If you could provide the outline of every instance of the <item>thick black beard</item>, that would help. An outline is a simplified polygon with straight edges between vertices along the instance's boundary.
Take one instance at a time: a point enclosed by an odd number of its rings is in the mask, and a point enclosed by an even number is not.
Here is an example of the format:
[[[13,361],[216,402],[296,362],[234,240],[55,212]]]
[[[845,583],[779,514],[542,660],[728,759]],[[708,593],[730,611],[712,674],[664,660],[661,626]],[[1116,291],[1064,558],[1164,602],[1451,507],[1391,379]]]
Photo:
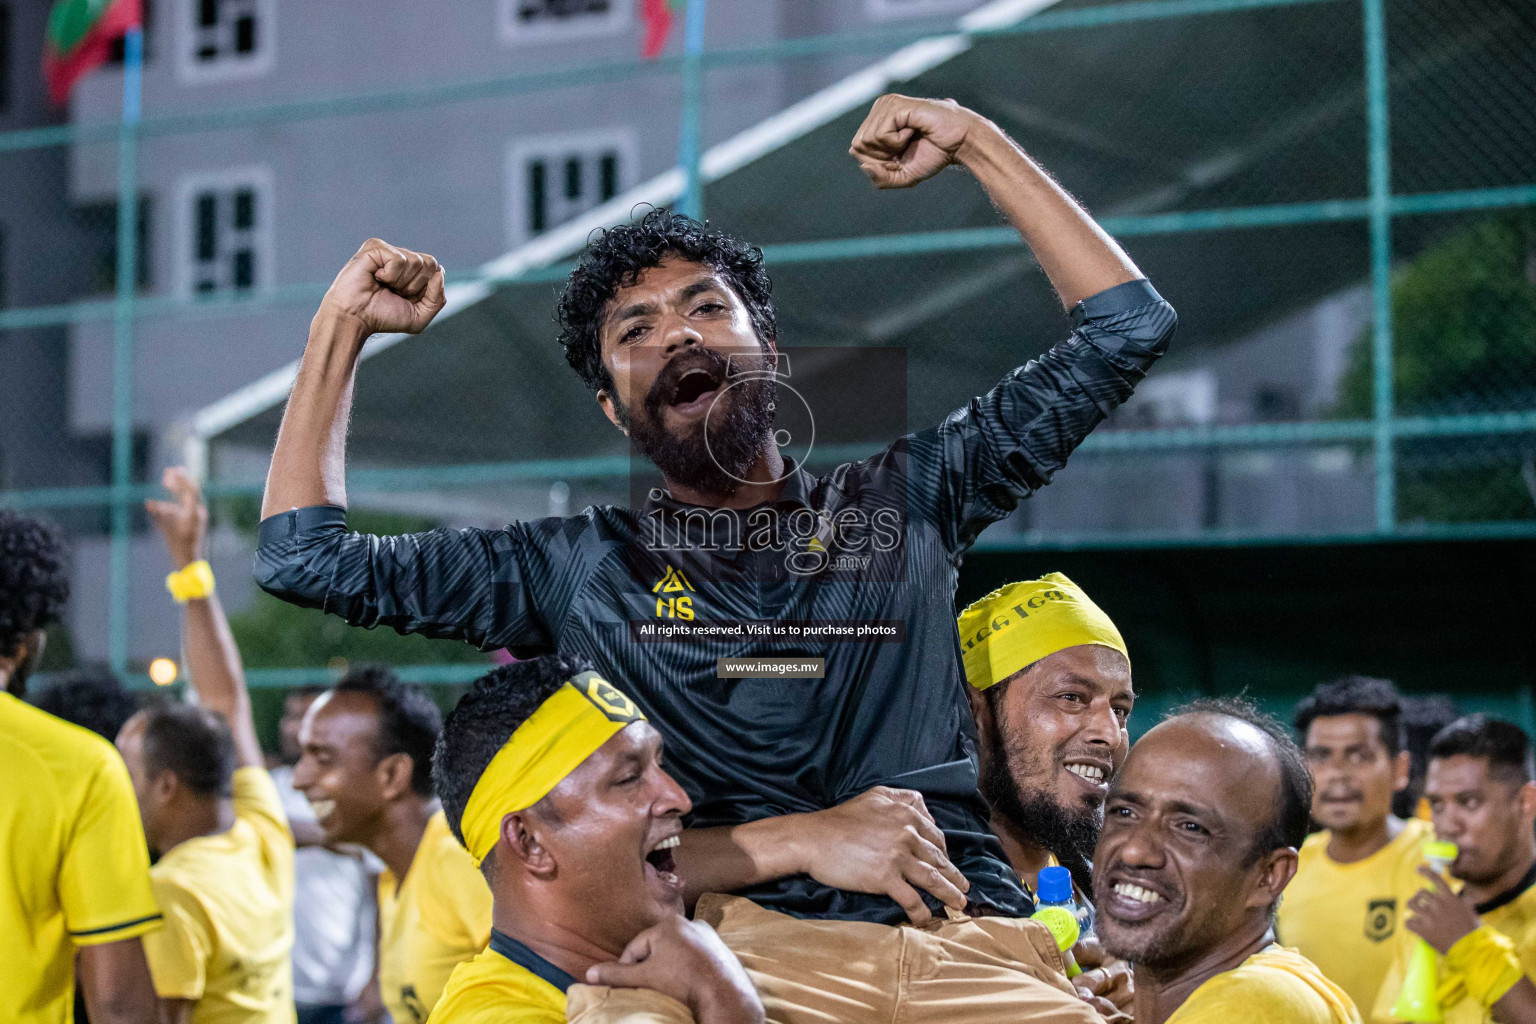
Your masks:
[[[991,725],[993,755],[980,780],[981,792],[990,805],[995,816],[1005,822],[1015,834],[1044,846],[1069,870],[1078,888],[1085,893],[1092,893],[1091,860],[1102,826],[1102,810],[1089,808],[1069,809],[1058,805],[1047,793],[1023,793],[1012,773],[1010,754],[995,720]]]
[[[731,497],[763,452],[774,423],[777,382],[772,376],[753,377],[732,386],[730,402],[715,415],[706,417],[680,436],[665,429],[663,396],[668,390],[672,375],[666,369],[658,377],[644,400],[644,417],[635,417],[619,402],[620,420],[628,426],[632,448],[655,465],[669,481],[710,496]],[[720,376],[729,387],[726,359],[711,350],[701,349],[715,364]],[[710,425],[707,445],[705,438],[705,422]]]

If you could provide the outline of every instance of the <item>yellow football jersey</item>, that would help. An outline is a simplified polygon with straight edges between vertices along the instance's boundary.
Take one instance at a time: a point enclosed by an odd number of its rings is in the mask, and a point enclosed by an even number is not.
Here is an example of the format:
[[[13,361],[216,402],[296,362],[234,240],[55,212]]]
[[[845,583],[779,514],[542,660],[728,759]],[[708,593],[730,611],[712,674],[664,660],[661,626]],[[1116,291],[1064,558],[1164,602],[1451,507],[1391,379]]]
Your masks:
[[[563,990],[490,947],[476,956],[455,966],[430,1016],[431,1024],[566,1024],[566,994]]]
[[[1246,1021],[1268,1024],[1360,1024],[1361,1018],[1347,994],[1304,957],[1293,950],[1272,945],[1250,957],[1239,967],[1211,978],[1198,987],[1168,1020],[1166,1024],[1229,1024]]]
[[[147,850],[131,782],[119,754],[101,737],[29,706],[6,692],[0,695],[0,903],[0,1022],[66,1024],[73,1019],[75,948],[135,938],[161,926],[161,916],[152,894]]]
[[[380,930],[379,978],[383,1003],[396,1024],[424,1024],[457,965],[474,957],[487,947],[491,931],[492,899],[487,883],[465,849],[454,839],[441,810],[431,817],[403,882],[398,882],[388,868],[379,875],[378,890]]]
[[[1422,843],[1434,837],[1429,823],[1416,819],[1407,821],[1400,835],[1380,850],[1361,861],[1345,864],[1331,860],[1326,851],[1330,835],[1326,830],[1310,836],[1302,846],[1297,873],[1284,892],[1279,910],[1278,935],[1280,942],[1297,950],[1350,995],[1357,1007],[1371,1008],[1396,952],[1395,936],[1408,899],[1425,883],[1416,870],[1423,862]]]
[[[693,1024],[694,1017],[686,1005],[658,992],[644,989],[619,989],[584,985],[516,940],[493,929],[487,950],[456,967],[431,1014],[429,1024]]]
[[[1476,906],[1481,922],[1509,938],[1514,944],[1526,976],[1536,981],[1536,866],[1511,892]],[[1384,1023],[1394,1021],[1391,1010],[1401,988],[1404,969],[1414,936],[1404,929],[1406,938],[1397,942],[1397,955],[1376,998],[1372,1021]],[[1493,1017],[1473,999],[1464,997],[1461,987],[1450,985],[1456,995],[1441,1004],[1444,1024],[1492,1024]],[[1446,983],[1453,980],[1443,957],[1436,957],[1442,992],[1448,988]]]
[[[295,1020],[290,957],[293,942],[294,844],[276,787],[264,768],[242,767],[233,776],[234,825],[223,833],[191,839],[169,850],[152,869],[155,893],[165,916],[165,927],[144,940],[155,988],[162,998],[196,1000],[193,1024],[291,1024]]]

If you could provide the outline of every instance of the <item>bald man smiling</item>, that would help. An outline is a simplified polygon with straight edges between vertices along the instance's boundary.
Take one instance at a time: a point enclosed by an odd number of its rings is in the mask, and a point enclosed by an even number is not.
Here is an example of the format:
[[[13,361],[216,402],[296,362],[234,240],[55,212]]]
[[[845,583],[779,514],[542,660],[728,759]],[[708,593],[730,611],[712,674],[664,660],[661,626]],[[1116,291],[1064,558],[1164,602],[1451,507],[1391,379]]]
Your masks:
[[[1135,963],[1135,1019],[1138,1024],[1214,1024],[1245,1020],[1277,1024],[1359,1024],[1360,1017],[1349,997],[1300,954],[1276,945],[1273,918],[1280,896],[1296,871],[1298,849],[1306,834],[1312,786],[1303,755],[1281,725],[1242,700],[1199,701],[1150,730],[1133,747],[1108,796],[1104,826],[1095,853],[1096,928],[1108,952]]]

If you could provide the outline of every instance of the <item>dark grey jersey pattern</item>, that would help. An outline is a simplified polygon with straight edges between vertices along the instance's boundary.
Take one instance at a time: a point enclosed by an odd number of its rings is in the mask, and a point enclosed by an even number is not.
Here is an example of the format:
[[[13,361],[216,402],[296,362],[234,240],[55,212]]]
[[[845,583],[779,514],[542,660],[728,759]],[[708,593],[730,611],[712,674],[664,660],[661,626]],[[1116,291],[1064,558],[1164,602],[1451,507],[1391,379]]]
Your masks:
[[[352,624],[454,639],[527,657],[555,650],[585,657],[639,704],[667,742],[667,766],[693,799],[692,827],[718,826],[831,807],[879,784],[918,790],[946,837],[949,856],[969,881],[976,910],[1026,916],[1033,907],[988,829],[986,806],[978,794],[974,734],[961,666],[954,602],[959,560],[978,534],[1051,479],[1090,430],[1129,396],[1173,335],[1176,313],[1144,280],[1096,294],[1073,308],[1071,335],[933,428],[902,437],[877,455],[818,476],[794,467],[777,502],[748,511],[700,510],[656,494],[643,508],[592,507],[575,516],[512,524],[501,530],[464,529],[385,537],[347,533],[344,509],[324,505],[285,512],[262,522],[254,572],[263,589],[286,600],[340,615]],[[695,622],[900,622],[903,642],[867,642],[835,637],[791,642],[724,637],[656,642],[637,635],[635,623],[659,623],[658,598],[687,596]],[[802,874],[742,892],[770,909],[805,916],[899,922],[905,915],[891,899],[829,888]],[[843,522],[881,520],[897,524],[895,548],[817,573],[787,565],[784,544],[803,553],[809,533],[787,527],[799,520],[839,525],[816,538],[834,557],[844,549]],[[720,679],[717,659],[755,655],[824,657],[823,679]],[[769,508],[777,525],[755,544],[744,539]],[[677,530],[658,545],[654,523],[670,518]]]

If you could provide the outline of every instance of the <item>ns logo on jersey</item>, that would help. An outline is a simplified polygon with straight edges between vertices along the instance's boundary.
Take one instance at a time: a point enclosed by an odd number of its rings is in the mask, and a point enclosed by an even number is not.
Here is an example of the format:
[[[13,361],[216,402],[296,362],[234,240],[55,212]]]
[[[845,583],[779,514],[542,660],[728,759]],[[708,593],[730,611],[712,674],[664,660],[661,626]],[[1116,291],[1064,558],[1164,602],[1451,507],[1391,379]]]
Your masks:
[[[675,618],[682,620],[693,620],[695,615],[692,595],[694,588],[683,573],[669,564],[665,573],[651,589],[652,593],[657,595],[655,613],[657,617]]]

